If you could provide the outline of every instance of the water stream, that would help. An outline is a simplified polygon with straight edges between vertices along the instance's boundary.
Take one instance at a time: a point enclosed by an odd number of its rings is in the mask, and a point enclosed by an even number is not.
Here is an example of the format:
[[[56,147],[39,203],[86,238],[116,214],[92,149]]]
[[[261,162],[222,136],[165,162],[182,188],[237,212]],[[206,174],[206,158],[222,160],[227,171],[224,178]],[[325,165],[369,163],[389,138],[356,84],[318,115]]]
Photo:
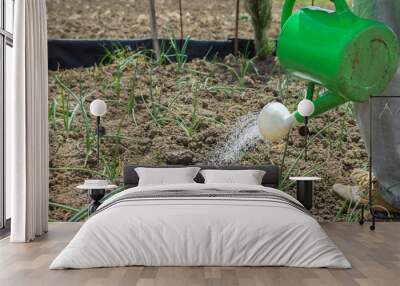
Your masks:
[[[225,143],[212,154],[209,161],[209,164],[214,165],[228,165],[236,163],[242,159],[246,153],[248,151],[255,147],[256,143],[261,139],[257,124],[258,113],[249,113],[244,116],[240,117],[232,127],[230,132],[226,139]]]

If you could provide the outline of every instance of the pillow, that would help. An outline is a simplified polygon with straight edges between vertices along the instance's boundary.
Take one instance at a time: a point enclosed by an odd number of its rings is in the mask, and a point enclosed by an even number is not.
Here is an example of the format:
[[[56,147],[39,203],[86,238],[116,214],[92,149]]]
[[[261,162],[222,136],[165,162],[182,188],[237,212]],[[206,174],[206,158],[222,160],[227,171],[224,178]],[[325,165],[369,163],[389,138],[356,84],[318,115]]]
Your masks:
[[[138,186],[160,185],[171,184],[176,184],[195,183],[194,179],[201,168],[197,167],[193,167],[171,168],[153,168],[139,167],[134,169],[138,175],[139,179]]]
[[[203,176],[205,180],[205,184],[218,183],[229,183],[240,184],[257,185],[261,185],[264,176],[266,172],[261,170],[225,170],[205,169],[200,172],[202,176]]]

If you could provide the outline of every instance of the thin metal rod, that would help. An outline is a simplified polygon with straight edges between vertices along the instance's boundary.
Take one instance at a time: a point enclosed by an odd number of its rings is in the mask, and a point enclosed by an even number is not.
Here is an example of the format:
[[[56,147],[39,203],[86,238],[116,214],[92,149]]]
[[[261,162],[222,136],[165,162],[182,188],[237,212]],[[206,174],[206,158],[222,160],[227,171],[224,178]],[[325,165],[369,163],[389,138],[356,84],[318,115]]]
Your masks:
[[[240,4],[240,0],[236,0],[236,7],[235,24],[235,28],[234,45],[234,55],[237,56],[238,54],[238,42],[239,24],[239,20]]]
[[[99,167],[100,165],[100,116],[97,116],[96,119],[96,126],[97,142],[97,163]]]
[[[149,0],[149,7],[151,24],[151,28],[153,45],[153,49],[155,52],[157,60],[160,56],[160,49],[158,39],[157,27],[156,18],[156,13],[155,4],[154,0]]]
[[[183,24],[182,9],[182,0],[179,0],[179,4],[180,20],[180,31],[181,39],[185,38],[184,37],[183,28]]]
[[[308,116],[305,116],[304,119],[304,123],[305,131],[304,129],[305,135],[305,149],[304,158],[306,162],[307,160],[307,156],[308,140]]]
[[[369,188],[368,201],[371,217],[372,215],[372,227],[375,228],[375,212],[373,208],[372,199],[372,163],[373,165],[372,158],[372,151],[373,153],[372,144],[373,131],[372,124],[372,98],[370,98],[369,103],[369,114],[370,120],[369,125],[370,130],[369,135],[370,133],[369,144],[370,151],[369,158]]]

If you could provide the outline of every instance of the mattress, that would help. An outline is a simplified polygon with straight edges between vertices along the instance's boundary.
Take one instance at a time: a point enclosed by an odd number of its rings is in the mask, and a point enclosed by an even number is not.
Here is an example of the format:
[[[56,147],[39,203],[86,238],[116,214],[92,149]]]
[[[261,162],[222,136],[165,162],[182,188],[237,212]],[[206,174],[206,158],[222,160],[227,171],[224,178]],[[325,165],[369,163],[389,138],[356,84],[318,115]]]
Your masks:
[[[350,264],[343,254],[330,239],[318,223],[296,199],[281,191],[263,186],[232,184],[194,184],[164,185],[137,187],[126,190],[105,201],[81,228],[72,240],[50,265],[50,269],[108,267],[141,265],[148,266],[276,266],[311,267],[350,268]]]

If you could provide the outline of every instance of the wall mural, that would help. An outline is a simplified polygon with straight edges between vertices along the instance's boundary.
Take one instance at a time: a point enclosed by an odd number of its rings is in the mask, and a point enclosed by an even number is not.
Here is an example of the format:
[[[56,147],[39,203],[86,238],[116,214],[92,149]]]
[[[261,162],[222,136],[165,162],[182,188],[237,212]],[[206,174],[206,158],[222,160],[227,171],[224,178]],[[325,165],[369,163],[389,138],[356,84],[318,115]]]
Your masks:
[[[188,1],[184,13],[184,40],[172,36],[179,34],[179,14],[171,0],[157,3],[159,36],[167,39],[168,47],[161,45],[161,52],[158,58],[150,50],[133,50],[120,45],[108,50],[96,65],[84,68],[49,70],[50,174],[50,220],[80,220],[85,218],[85,207],[89,201],[86,192],[75,188],[87,178],[106,178],[118,185],[124,164],[160,165],[165,164],[241,164],[245,165],[276,164],[283,168],[280,189],[293,194],[295,187],[288,176],[313,175],[323,178],[315,186],[315,200],[312,212],[319,220],[357,220],[360,211],[336,196],[331,188],[336,184],[359,186],[361,190],[366,190],[368,156],[356,122],[351,101],[332,109],[326,107],[321,114],[309,122],[308,161],[304,160],[305,139],[298,134],[297,127],[290,128],[288,135],[272,142],[260,134],[257,122],[261,110],[270,102],[280,102],[288,110],[295,111],[299,102],[304,98],[307,84],[283,68],[272,53],[280,28],[281,5],[276,3],[272,7],[272,20],[266,28],[268,39],[264,42],[269,51],[263,58],[251,52],[222,57],[187,59],[190,37],[211,40],[221,40],[232,37],[235,10],[230,0],[204,2]],[[132,5],[131,1],[121,0],[111,5],[101,0],[101,4],[79,0],[48,1],[49,38],[97,39],[101,38],[116,39],[138,38],[149,35],[148,7],[141,1]],[[97,158],[96,119],[90,112],[89,106],[97,98],[107,103],[107,111],[101,118],[102,134],[99,146],[99,159]],[[240,12],[240,38],[253,38],[251,7]],[[315,95],[326,91],[322,85],[316,85]],[[319,1],[323,7],[334,8],[329,1]]]

